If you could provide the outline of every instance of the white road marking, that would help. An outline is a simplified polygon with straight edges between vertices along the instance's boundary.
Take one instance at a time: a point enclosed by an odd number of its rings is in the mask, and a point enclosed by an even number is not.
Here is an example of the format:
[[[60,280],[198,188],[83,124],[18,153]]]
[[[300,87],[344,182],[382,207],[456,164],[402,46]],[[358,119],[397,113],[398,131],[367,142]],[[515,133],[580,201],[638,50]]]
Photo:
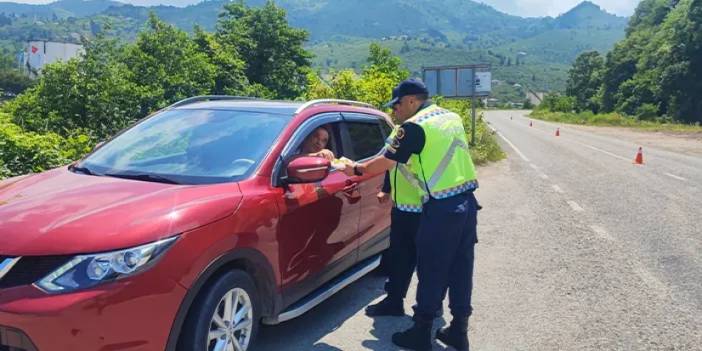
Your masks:
[[[574,211],[579,212],[583,212],[584,210],[582,207],[575,202],[573,201],[567,201],[567,202]]]
[[[542,173],[541,175],[540,173],[540,177],[543,179],[549,179],[548,175]]]
[[[609,241],[614,241],[614,239],[604,228],[594,225],[592,225],[590,226],[593,231],[602,238]]]
[[[682,177],[677,176],[669,173],[666,173],[664,174],[675,179],[681,180],[682,181],[686,181],[686,179]]]
[[[560,193],[564,193],[562,189],[557,185],[552,185],[552,189],[553,188],[555,192]]]
[[[589,148],[603,153],[608,155],[625,161],[629,161],[630,160],[626,158],[612,153],[598,148],[590,145],[578,142],[576,142],[584,146]]]
[[[529,162],[529,160],[518,148],[501,133],[497,131],[496,132],[497,134],[511,146],[524,161]]]
[[[536,165],[532,164],[529,165],[535,170],[538,170],[538,167]]]

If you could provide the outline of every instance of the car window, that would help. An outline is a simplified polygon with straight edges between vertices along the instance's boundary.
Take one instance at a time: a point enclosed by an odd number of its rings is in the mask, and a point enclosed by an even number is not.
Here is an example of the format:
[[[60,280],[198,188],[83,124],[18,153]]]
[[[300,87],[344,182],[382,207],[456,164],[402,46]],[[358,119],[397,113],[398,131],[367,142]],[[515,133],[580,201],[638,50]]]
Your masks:
[[[329,132],[329,140],[327,145],[325,148],[332,151],[337,158],[340,154],[339,133],[339,127],[340,123],[336,122],[328,123],[320,125],[323,127]],[[296,145],[295,150],[295,155],[302,153],[302,145],[305,139],[315,130],[321,126],[315,126],[310,132],[305,134],[305,137],[300,140]]]
[[[149,175],[165,176],[185,184],[202,184],[241,180],[248,176],[258,165],[289,120],[289,116],[260,112],[223,110],[176,109],[160,113],[133,127],[101,147],[83,161],[84,165],[102,174]]]
[[[353,151],[353,160],[356,161],[370,157],[379,153],[384,146],[384,137],[379,125],[377,122],[372,122],[368,123],[362,122],[346,122]]]

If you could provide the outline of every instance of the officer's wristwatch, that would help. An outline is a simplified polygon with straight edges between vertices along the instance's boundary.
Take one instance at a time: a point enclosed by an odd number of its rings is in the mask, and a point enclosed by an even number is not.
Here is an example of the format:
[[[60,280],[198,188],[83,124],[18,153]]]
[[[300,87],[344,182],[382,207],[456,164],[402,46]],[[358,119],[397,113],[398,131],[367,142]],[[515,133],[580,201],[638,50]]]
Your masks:
[[[363,173],[359,171],[358,166],[358,164],[354,164],[353,169],[354,175],[358,176],[362,176],[363,174]]]

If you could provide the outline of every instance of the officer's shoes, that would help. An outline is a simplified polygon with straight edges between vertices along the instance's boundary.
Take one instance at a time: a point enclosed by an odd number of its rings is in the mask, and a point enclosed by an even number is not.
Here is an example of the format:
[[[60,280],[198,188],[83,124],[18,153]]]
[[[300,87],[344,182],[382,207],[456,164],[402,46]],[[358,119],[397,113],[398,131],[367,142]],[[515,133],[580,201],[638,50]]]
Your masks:
[[[436,335],[436,339],[451,347],[455,348],[458,351],[469,351],[469,345],[467,329],[468,329],[467,318],[462,318],[458,320],[454,319],[449,327],[437,330]]]
[[[405,316],[402,300],[396,301],[392,301],[387,297],[380,302],[376,304],[368,306],[365,310],[366,315],[370,317],[389,316]]]
[[[392,342],[396,345],[405,349],[419,351],[432,351],[432,339],[431,337],[432,321],[424,321],[415,319],[415,325],[409,329],[402,332],[394,333],[392,337]]]

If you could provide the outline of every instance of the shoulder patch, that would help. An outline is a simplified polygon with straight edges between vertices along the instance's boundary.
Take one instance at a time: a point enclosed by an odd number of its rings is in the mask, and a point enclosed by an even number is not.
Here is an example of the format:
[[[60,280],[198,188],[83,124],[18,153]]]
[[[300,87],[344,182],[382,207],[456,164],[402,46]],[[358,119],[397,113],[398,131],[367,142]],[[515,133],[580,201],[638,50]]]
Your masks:
[[[396,138],[399,140],[403,139],[405,135],[405,131],[404,128],[399,128],[396,135]]]

